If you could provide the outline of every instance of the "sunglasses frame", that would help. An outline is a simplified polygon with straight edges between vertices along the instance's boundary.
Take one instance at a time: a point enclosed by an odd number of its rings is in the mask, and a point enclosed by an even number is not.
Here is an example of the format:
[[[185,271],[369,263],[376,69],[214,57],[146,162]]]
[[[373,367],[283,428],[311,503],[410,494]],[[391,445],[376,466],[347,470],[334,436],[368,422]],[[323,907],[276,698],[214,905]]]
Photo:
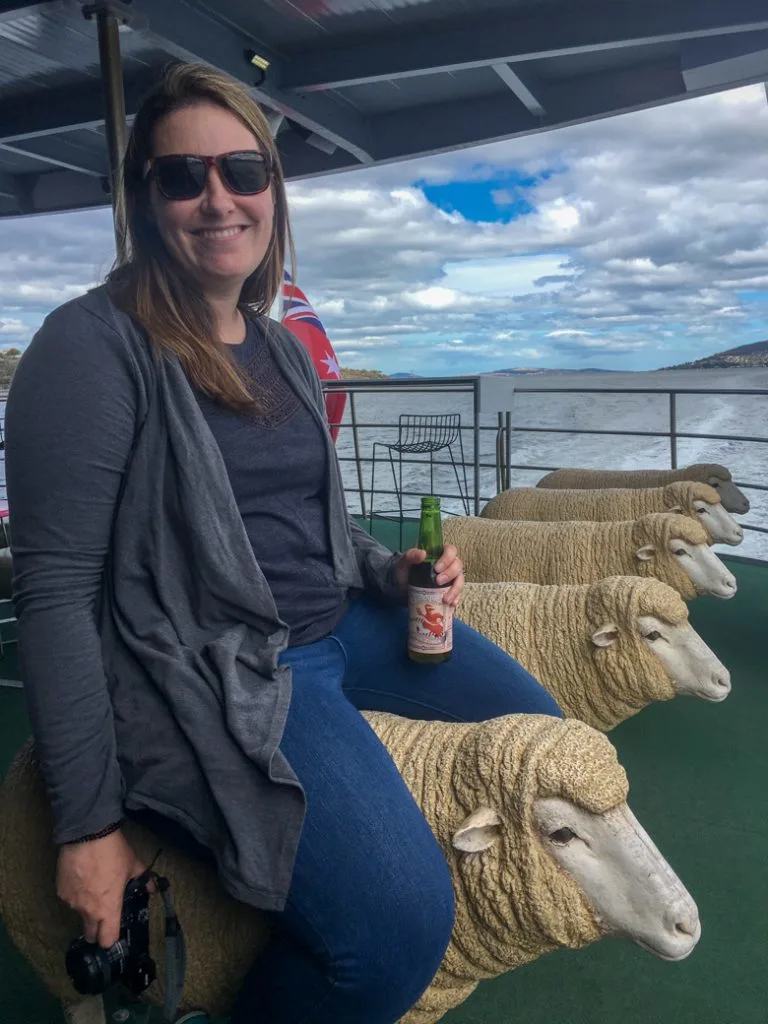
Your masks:
[[[272,162],[270,156],[257,150],[236,150],[212,156],[183,153],[166,154],[162,156],[149,159],[146,165],[144,177],[146,182],[154,177],[160,194],[168,201],[186,201],[198,198],[205,189],[211,168],[215,167],[224,186],[230,193],[240,196],[251,196],[261,194],[267,190],[272,182],[273,172]],[[180,160],[180,159],[200,161],[205,167],[205,176],[198,192],[191,196],[179,197],[168,195],[161,186],[156,170],[157,165],[166,160]],[[264,187],[252,192],[242,192],[232,188],[222,167],[222,162],[228,158],[244,154],[256,157],[264,164],[267,173]]]

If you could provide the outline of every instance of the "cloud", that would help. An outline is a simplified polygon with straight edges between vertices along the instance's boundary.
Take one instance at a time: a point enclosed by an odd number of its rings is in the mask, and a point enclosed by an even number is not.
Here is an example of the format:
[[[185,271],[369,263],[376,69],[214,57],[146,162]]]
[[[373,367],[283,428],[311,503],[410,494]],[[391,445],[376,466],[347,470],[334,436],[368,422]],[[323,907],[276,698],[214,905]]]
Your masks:
[[[459,327],[468,344],[497,346],[503,360],[527,348],[552,365],[602,355],[612,367],[667,364],[768,335],[768,303],[746,311],[741,290],[768,291],[768,110],[762,88],[754,87],[475,149],[340,176],[365,188],[352,205],[344,202],[345,184],[292,183],[291,195],[302,196],[294,217],[304,285],[348,296],[344,317],[327,323],[331,332],[359,318],[393,320],[417,337],[442,334],[444,347]],[[403,181],[435,183],[487,181],[497,205],[517,203],[523,178],[533,183],[524,192],[530,211],[506,220],[479,223],[432,205],[418,188],[403,188]],[[346,220],[353,220],[359,239],[351,247]],[[514,189],[497,184],[512,172],[517,176]],[[641,336],[616,333],[632,326]]]
[[[26,338],[29,328],[22,320],[13,318],[0,317],[0,340],[4,341],[9,340],[16,340]]]
[[[667,365],[768,336],[768,108],[762,87],[752,87],[453,153],[288,184],[298,255],[298,278],[345,360],[361,359],[390,373],[404,367],[436,373],[465,373],[534,359],[538,365],[594,365],[596,360],[613,368]],[[112,218],[107,210],[0,222],[0,314],[25,341],[49,309],[99,280],[113,259]],[[489,200],[481,217],[461,201],[462,189],[474,196],[484,189]]]

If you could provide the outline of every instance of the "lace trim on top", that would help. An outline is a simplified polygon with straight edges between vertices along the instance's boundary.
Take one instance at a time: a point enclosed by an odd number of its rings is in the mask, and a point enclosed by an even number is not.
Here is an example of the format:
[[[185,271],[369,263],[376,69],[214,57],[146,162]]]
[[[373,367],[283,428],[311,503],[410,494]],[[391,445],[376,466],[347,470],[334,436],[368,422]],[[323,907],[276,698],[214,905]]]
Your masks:
[[[249,325],[249,338],[244,344],[249,344],[250,352],[240,365],[252,384],[252,394],[260,406],[259,410],[242,414],[248,419],[268,429],[277,428],[289,420],[301,406],[301,401],[297,393],[290,385],[281,372],[273,359],[268,345],[258,328]]]

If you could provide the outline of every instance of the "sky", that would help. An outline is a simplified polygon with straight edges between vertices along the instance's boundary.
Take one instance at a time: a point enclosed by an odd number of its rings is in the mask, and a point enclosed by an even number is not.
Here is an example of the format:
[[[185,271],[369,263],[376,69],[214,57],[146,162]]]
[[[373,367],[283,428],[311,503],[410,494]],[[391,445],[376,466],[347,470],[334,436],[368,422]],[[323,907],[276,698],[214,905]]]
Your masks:
[[[323,320],[342,366],[436,375],[471,374],[511,367],[642,370],[664,367],[768,337],[768,105],[764,86],[754,86],[482,147],[288,184],[297,255],[297,279]],[[102,280],[114,257],[110,210],[0,220],[0,347],[25,346],[48,311]]]

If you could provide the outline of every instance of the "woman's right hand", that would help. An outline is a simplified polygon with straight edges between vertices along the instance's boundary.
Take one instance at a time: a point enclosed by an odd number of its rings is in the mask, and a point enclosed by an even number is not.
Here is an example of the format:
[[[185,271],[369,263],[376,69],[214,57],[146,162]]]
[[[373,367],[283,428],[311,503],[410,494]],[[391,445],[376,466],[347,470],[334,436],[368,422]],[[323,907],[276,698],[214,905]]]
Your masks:
[[[103,949],[111,946],[119,939],[124,893],[129,881],[141,875],[146,867],[137,856],[120,830],[101,838],[75,844],[65,844],[60,847],[57,868],[57,896],[81,916],[84,930],[83,935],[88,942],[97,942]]]

